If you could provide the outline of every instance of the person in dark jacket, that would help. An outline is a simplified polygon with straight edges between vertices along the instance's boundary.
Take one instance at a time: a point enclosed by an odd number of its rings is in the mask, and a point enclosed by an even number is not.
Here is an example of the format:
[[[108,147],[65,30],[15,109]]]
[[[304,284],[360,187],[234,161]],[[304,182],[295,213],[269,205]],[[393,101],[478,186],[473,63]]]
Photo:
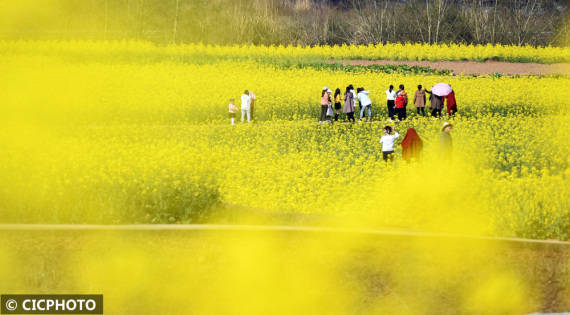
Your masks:
[[[346,89],[344,96],[344,101],[343,112],[345,113],[348,120],[349,121],[355,122],[354,113],[355,108],[354,101],[354,94],[350,86],[349,85]]]
[[[442,97],[439,96],[434,94],[430,91],[428,90],[424,90],[430,95],[429,100],[430,98],[430,108],[432,117],[436,118],[441,116],[441,112],[443,107],[443,101]]]
[[[334,96],[334,110],[335,114],[334,119],[337,122],[340,115],[341,105],[341,99],[342,101],[341,94],[341,90],[338,88],[336,88]]]

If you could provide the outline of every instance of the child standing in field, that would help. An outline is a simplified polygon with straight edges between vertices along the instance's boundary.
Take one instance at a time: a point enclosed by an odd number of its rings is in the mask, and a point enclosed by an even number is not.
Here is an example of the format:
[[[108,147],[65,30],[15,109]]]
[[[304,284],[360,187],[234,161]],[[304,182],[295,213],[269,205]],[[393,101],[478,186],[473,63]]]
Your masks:
[[[229,117],[231,121],[231,125],[234,125],[235,123],[235,119],[237,111],[238,113],[238,108],[234,103],[234,98],[232,98],[230,99],[229,108]]]
[[[383,128],[384,136],[382,136],[379,142],[382,144],[382,148],[383,158],[384,161],[388,161],[388,159],[393,160],[394,146],[395,141],[399,138],[399,135],[397,131],[394,131],[394,133],[392,136],[392,127],[388,126],[387,126]]]
[[[337,121],[340,115],[341,105],[341,99],[342,101],[341,95],[341,91],[338,87],[335,91],[334,98],[334,105],[335,115],[334,120]]]

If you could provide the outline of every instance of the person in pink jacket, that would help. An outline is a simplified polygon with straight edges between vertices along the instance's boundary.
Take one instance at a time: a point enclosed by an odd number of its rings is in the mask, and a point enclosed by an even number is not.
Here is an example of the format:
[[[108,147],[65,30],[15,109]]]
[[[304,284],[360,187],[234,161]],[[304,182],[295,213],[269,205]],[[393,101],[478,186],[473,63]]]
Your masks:
[[[321,103],[320,101],[321,107],[321,113],[319,123],[323,123],[326,121],[327,117],[327,111],[329,107],[331,104],[331,97],[332,91],[326,87],[323,87],[321,94]]]

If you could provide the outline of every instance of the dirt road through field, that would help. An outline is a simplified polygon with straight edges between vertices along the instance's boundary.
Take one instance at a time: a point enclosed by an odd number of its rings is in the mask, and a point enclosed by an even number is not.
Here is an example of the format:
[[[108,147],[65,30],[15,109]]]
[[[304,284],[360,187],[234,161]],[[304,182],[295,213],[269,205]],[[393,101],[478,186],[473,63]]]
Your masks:
[[[399,65],[422,66],[427,66],[438,70],[449,69],[456,75],[463,73],[468,75],[475,74],[483,75],[496,73],[496,72],[507,75],[524,74],[534,75],[547,74],[570,74],[570,64],[555,64],[521,63],[517,63],[493,61],[480,62],[468,61],[439,61],[435,62],[425,61],[404,61],[382,60],[343,60],[343,65]],[[340,62],[339,60],[330,60],[331,63],[335,63]]]

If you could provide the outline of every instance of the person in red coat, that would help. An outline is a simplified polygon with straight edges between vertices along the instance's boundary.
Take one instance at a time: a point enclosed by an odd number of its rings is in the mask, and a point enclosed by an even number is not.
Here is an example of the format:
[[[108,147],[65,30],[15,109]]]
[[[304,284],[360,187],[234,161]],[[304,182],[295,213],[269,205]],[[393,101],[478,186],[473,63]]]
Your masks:
[[[446,96],[446,103],[447,111],[448,115],[453,116],[457,111],[457,106],[454,92],[452,89],[451,93]]]
[[[419,160],[421,152],[423,148],[423,143],[421,139],[414,128],[409,128],[404,138],[401,143],[402,147],[402,156],[405,161],[411,161],[412,159]]]
[[[406,109],[405,107],[406,103],[406,99],[404,95],[398,94],[398,95],[395,101],[395,110],[398,116],[398,118],[400,121],[405,120],[406,116]]]

